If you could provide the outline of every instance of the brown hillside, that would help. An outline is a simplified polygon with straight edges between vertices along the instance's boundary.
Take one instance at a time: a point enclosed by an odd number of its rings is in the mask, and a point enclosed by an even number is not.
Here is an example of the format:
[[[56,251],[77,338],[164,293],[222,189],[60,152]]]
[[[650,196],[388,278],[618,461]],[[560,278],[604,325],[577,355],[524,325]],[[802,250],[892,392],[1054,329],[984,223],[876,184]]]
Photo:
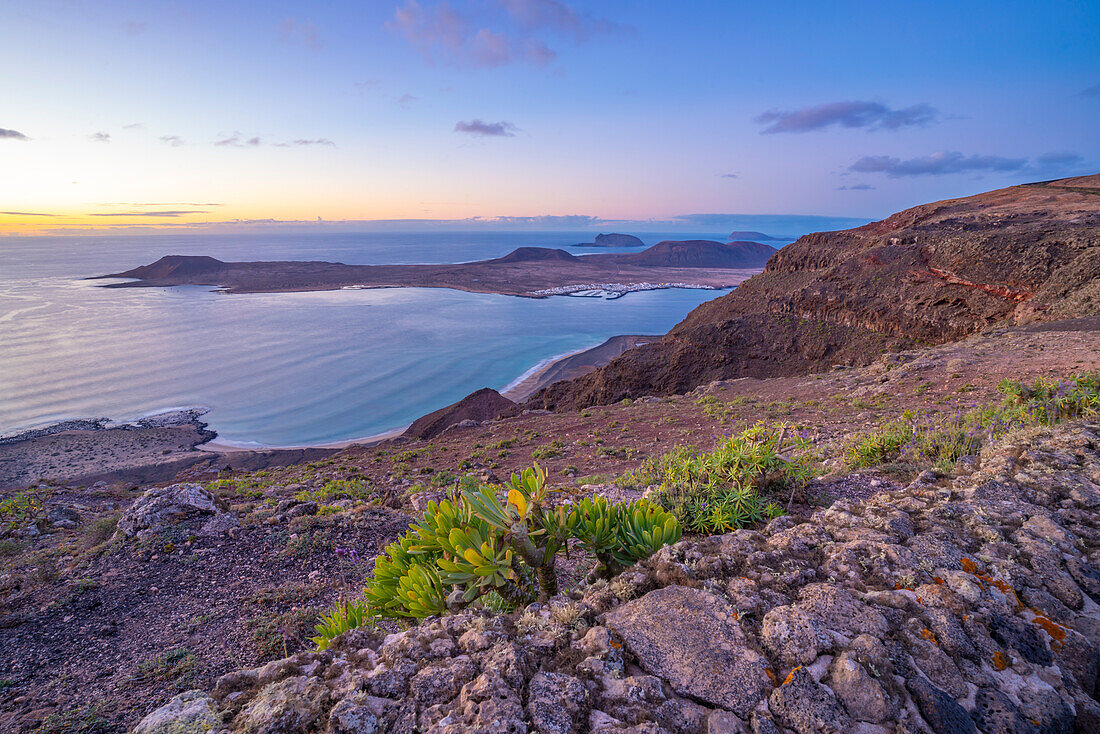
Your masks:
[[[659,342],[633,349],[592,374],[548,387],[530,398],[533,406],[563,409],[606,403],[637,395],[680,393],[713,379],[778,376],[825,370],[836,364],[866,364],[881,352],[920,343],[935,344],[956,340],[997,323],[1023,324],[1100,313],[1100,174],[1026,185],[916,207],[853,230],[810,234],[772,255],[763,273],[748,280],[732,293],[700,306]]]

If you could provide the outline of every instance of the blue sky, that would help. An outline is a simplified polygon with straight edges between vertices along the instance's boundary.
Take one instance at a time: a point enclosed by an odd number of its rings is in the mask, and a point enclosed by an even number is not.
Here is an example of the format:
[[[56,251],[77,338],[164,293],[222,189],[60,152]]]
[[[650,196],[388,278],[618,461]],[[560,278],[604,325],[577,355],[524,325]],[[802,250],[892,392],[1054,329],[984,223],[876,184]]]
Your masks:
[[[154,224],[180,227],[221,220],[464,219],[473,217],[578,215],[608,220],[660,220],[690,213],[820,214],[879,218],[906,206],[1027,181],[1100,171],[1100,2],[649,2],[565,2],[542,0],[351,2],[128,2],[104,0],[6,0],[0,33],[0,167],[0,232]]]

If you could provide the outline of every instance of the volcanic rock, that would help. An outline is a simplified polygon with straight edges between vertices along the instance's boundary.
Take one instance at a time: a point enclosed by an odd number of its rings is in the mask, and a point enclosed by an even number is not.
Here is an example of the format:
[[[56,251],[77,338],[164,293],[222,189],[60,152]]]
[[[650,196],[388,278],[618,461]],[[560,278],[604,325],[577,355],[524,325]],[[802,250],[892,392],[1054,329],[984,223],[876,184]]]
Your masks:
[[[222,508],[212,494],[200,485],[183,483],[148,490],[144,495],[133,503],[119,519],[115,536],[125,538],[135,536],[142,538],[154,535],[164,528],[196,517],[209,516],[199,533],[206,534],[217,534],[237,525],[236,519]]]
[[[451,427],[467,421],[482,422],[513,412],[517,407],[515,403],[491,388],[483,388],[450,405],[417,419],[402,435],[411,438],[426,439],[436,436]]]
[[[574,247],[606,247],[610,248],[623,247],[640,247],[644,246],[644,242],[640,239],[632,235],[616,233],[609,233],[607,234],[600,234],[596,236],[593,243],[579,243]]]
[[[919,206],[856,229],[807,235],[773,254],[762,273],[747,280],[731,293],[699,306],[661,340],[630,350],[604,367],[578,379],[549,386],[528,400],[529,407],[568,409],[615,402],[630,396],[679,394],[712,380],[793,375],[827,370],[836,365],[865,365],[884,352],[899,351],[918,343],[937,344],[953,341],[999,324],[1023,324],[1100,314],[1100,174],[1007,188],[970,197]]]

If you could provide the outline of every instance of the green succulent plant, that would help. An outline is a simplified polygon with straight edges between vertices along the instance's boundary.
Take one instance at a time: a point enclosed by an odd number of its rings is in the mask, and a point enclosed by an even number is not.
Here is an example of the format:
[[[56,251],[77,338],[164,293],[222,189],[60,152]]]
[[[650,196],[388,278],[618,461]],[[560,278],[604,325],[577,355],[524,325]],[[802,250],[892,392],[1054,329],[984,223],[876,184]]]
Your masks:
[[[763,522],[773,516],[764,497],[781,489],[793,490],[805,485],[815,474],[816,462],[808,443],[791,424],[770,424],[759,423],[735,435],[724,439],[710,452],[699,452],[687,447],[679,448],[667,454],[647,459],[627,480],[635,484],[660,485],[655,500],[661,507],[670,512],[689,530],[702,533],[722,533]]]
[[[644,500],[615,504],[602,497],[587,498],[574,505],[547,506],[546,473],[537,465],[511,478],[504,501],[490,486],[462,492],[457,499],[429,503],[421,518],[410,526],[409,531],[376,559],[373,579],[368,582],[360,603],[365,616],[419,618],[438,615],[477,602],[487,609],[511,609],[552,596],[559,590],[553,560],[572,537],[599,560],[599,574],[610,577],[680,537],[682,528],[674,515]],[[355,621],[346,604],[324,618],[318,644],[329,638],[326,631],[341,630],[345,619]]]
[[[327,649],[335,637],[351,629],[358,628],[369,622],[370,618],[367,604],[362,600],[337,602],[329,613],[321,616],[321,622],[314,627],[318,635],[311,638],[319,650]]]

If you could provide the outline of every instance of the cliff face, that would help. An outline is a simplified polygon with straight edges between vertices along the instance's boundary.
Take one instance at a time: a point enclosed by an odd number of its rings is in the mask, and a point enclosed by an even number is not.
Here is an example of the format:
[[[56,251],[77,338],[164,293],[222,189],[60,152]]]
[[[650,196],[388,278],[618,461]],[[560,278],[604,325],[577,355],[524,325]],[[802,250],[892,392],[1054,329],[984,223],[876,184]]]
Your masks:
[[[975,196],[919,206],[852,230],[807,235],[772,255],[763,273],[748,280],[730,294],[700,306],[659,342],[629,351],[600,370],[573,381],[551,386],[532,397],[530,404],[555,409],[567,409],[647,394],[673,394],[714,379],[785,375],[824,370],[835,364],[865,364],[882,352],[922,343],[935,344],[956,340],[999,322],[1019,324],[1100,313],[1100,174],[1008,188]]]

